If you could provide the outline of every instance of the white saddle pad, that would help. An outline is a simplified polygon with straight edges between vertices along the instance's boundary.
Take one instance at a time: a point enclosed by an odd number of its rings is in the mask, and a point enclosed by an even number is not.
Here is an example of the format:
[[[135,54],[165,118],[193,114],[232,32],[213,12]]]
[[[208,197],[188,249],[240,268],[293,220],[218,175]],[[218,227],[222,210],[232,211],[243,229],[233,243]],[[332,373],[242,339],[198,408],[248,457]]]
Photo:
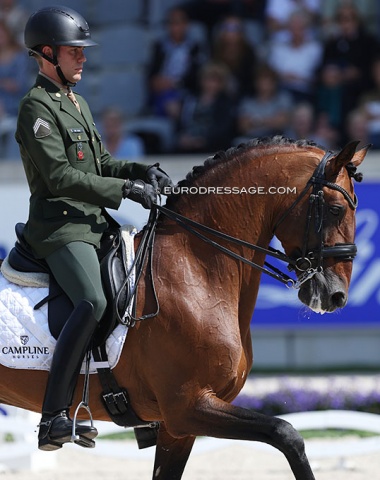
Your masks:
[[[12,283],[0,273],[0,363],[6,367],[20,369],[49,370],[56,343],[49,330],[47,315],[47,303],[38,310],[32,309],[36,304],[48,295],[48,289],[41,287],[26,287]],[[119,324],[106,341],[106,347],[110,368],[114,368],[119,360],[128,330],[126,326]],[[122,232],[126,247],[129,266],[132,262],[134,257],[133,241],[136,229],[126,231],[124,226]],[[91,358],[90,373],[96,373],[96,362]],[[85,365],[83,364],[81,372],[84,373]],[[134,282],[133,275],[130,282]]]

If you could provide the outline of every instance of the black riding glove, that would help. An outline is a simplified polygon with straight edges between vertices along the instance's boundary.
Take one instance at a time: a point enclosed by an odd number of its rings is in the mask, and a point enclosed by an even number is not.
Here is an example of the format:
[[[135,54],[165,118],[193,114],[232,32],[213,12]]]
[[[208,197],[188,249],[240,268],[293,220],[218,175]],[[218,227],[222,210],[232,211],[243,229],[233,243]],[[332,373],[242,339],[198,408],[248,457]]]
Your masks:
[[[170,188],[174,186],[172,181],[168,175],[161,169],[159,167],[159,163],[156,163],[148,168],[146,172],[146,181],[162,193],[164,188]]]
[[[157,203],[157,192],[154,187],[150,184],[144,182],[143,180],[138,179],[134,181],[126,180],[124,185],[122,189],[123,191],[123,198],[127,198],[133,201],[140,203],[143,207],[147,209],[151,209],[153,205]]]

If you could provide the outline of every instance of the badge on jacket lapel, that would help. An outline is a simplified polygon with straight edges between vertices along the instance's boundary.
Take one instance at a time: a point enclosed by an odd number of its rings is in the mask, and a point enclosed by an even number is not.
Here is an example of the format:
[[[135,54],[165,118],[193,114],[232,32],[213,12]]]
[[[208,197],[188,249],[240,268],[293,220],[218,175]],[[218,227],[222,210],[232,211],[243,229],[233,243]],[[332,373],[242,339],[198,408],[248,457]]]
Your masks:
[[[51,130],[50,126],[48,122],[38,117],[33,127],[34,134],[36,138],[42,138],[47,136],[51,134]]]

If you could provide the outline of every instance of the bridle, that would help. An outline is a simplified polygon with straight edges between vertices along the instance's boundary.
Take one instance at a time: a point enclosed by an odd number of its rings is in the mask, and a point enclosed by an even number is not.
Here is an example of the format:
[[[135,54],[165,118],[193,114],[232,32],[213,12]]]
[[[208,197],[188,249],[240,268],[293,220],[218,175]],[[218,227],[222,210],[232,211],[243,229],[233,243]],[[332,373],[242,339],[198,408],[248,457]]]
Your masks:
[[[323,271],[322,263],[324,258],[338,258],[342,260],[353,260],[357,252],[357,246],[353,243],[340,243],[333,246],[326,247],[323,242],[324,202],[324,197],[323,186],[340,192],[347,201],[351,209],[356,210],[358,203],[356,195],[352,199],[348,192],[342,187],[325,179],[325,170],[327,162],[334,156],[333,152],[327,151],[301,193],[289,208],[276,223],[273,231],[274,233],[279,226],[307,193],[312,186],[312,190],[310,194],[301,256],[289,263],[288,269],[303,273],[298,278],[297,285],[301,285],[317,273]],[[314,231],[318,238],[318,247],[315,249],[308,249],[311,226],[311,221],[314,214]],[[352,177],[352,172],[348,174]]]
[[[357,252],[357,246],[353,243],[338,243],[333,246],[324,246],[323,238],[324,228],[324,196],[323,187],[327,187],[341,193],[347,201],[351,209],[356,210],[358,203],[356,195],[352,198],[348,191],[339,185],[326,180],[325,171],[328,160],[334,156],[333,152],[327,151],[313,173],[302,192],[280,218],[275,225],[273,233],[305,196],[311,188],[301,256],[296,258],[291,257],[282,252],[271,247],[265,248],[239,239],[199,223],[165,207],[157,205],[155,214],[157,219],[157,210],[194,235],[233,258],[238,260],[255,268],[283,283],[290,288],[298,288],[316,274],[323,271],[322,263],[324,258],[336,258],[347,261],[353,260]],[[222,239],[228,242],[254,250],[288,263],[288,270],[299,274],[298,279],[294,279],[267,262],[262,266],[238,254],[214,240],[210,236]],[[314,249],[309,249],[309,242],[312,226],[312,217],[314,217],[314,231],[318,238],[318,246]],[[354,174],[349,171],[351,178]]]

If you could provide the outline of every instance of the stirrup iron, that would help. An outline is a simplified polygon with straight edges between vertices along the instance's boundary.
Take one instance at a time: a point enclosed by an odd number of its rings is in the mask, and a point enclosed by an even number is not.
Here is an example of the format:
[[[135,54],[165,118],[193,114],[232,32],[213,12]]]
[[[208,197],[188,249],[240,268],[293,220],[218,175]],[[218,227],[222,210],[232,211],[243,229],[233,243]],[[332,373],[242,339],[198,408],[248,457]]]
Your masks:
[[[89,406],[83,399],[78,405],[75,411],[73,418],[72,433],[71,437],[70,442],[75,443],[83,447],[90,448],[95,448],[95,441],[86,437],[82,435],[78,435],[76,432],[77,424],[77,418],[79,410],[83,408],[88,412],[90,420],[90,424],[91,428],[94,428],[93,418]]]
[[[81,408],[85,409],[89,415],[90,421],[90,427],[94,429],[93,417],[90,408],[88,404],[89,398],[89,373],[91,354],[91,349],[88,349],[86,356],[86,366],[85,379],[84,383],[82,400],[78,405],[75,411],[73,418],[72,433],[70,441],[79,445],[83,447],[90,448],[95,448],[95,441],[83,435],[79,435],[76,433],[77,423],[77,419],[78,413]]]

